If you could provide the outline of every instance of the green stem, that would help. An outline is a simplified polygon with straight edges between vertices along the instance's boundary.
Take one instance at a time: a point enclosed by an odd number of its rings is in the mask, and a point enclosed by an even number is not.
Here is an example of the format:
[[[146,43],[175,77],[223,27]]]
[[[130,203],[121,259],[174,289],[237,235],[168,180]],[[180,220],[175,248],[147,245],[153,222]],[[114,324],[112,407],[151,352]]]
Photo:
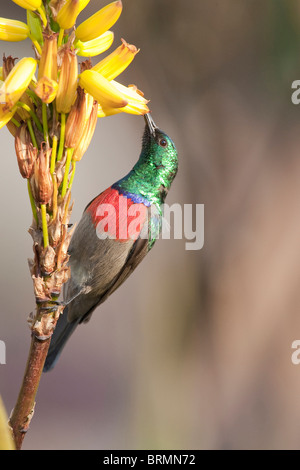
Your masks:
[[[20,127],[21,126],[20,122],[15,119],[16,118],[11,118],[11,122],[17,127]]]
[[[57,136],[53,136],[52,149],[51,157],[50,168],[50,172],[53,176],[53,174],[55,170],[56,159],[57,149],[57,144],[58,140]]]
[[[66,117],[65,113],[61,113],[61,124],[60,139],[58,153],[57,157],[57,161],[60,161],[62,157],[64,148],[65,133]]]
[[[52,219],[53,221],[56,220],[57,212],[57,206],[58,192],[56,175],[53,172],[52,176],[53,186],[52,207]]]
[[[37,142],[36,139],[32,125],[30,118],[29,120],[28,118],[27,123],[28,128],[32,141],[32,142],[34,146],[34,147],[38,148]]]
[[[38,101],[40,101],[38,97],[37,96],[34,91],[33,91],[28,88],[27,87],[26,93],[31,99],[35,105],[36,106],[38,107],[39,103]]]
[[[39,44],[33,37],[30,33],[29,36],[29,37],[36,49],[38,53],[39,54],[41,55],[42,54],[42,50],[40,45]]]
[[[58,43],[57,46],[59,48],[61,46],[63,39],[64,33],[64,29],[60,28],[58,39]]]
[[[43,130],[44,138],[45,142],[48,142],[48,129],[47,112],[47,104],[43,102],[42,105],[42,112]]]
[[[66,160],[65,171],[62,186],[62,188],[61,195],[63,199],[65,195],[68,187],[68,179],[70,168],[72,157],[74,151],[75,150],[71,148],[67,148],[67,158]]]
[[[22,108],[26,110],[30,115],[31,117],[34,121],[39,131],[43,133],[43,128],[36,114],[32,111],[30,107],[24,103],[20,101],[18,101],[17,104],[17,106]]]
[[[46,212],[46,206],[45,204],[41,204],[41,210],[42,222],[43,240],[44,244],[44,248],[48,247],[49,243],[48,230]]]
[[[74,160],[72,160],[72,171],[68,187],[69,190],[71,190],[75,174],[76,168],[76,161]]]
[[[33,197],[29,179],[27,179],[27,185],[30,202],[32,210],[33,216],[37,224],[38,224],[38,219],[37,212],[34,199]]]

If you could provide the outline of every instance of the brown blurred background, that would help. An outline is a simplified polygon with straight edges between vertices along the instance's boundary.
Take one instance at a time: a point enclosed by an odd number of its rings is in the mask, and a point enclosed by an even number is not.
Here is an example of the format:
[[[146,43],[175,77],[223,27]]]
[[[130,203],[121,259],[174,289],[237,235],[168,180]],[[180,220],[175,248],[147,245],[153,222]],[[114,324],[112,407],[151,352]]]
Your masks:
[[[130,279],[96,311],[90,323],[78,328],[53,371],[43,375],[37,399],[36,411],[23,449],[193,449],[300,448],[300,367],[291,363],[291,343],[300,336],[300,108],[291,103],[291,83],[300,77],[300,8],[297,0],[192,0],[185,2],[178,0],[123,0],[123,13],[115,28],[115,48],[122,37],[142,49],[133,64],[119,79],[123,84],[136,83],[151,100],[150,106],[155,120],[174,140],[179,150],[180,170],[168,197],[168,203],[205,203],[205,245],[201,251],[185,251],[185,240],[161,240]],[[9,412],[15,403],[26,361],[30,339],[26,319],[35,304],[26,259],[32,255],[31,239],[27,231],[31,218],[25,183],[18,174],[12,136],[4,128],[1,132],[2,162],[0,191],[2,204],[1,279],[1,315],[0,338],[7,343],[7,364],[0,366],[0,391]],[[135,162],[140,151],[143,118],[122,115],[101,120],[89,151],[78,167],[73,193],[75,204],[73,222],[78,221],[88,201],[128,171]],[[16,57],[32,54],[29,42],[2,43],[3,51]],[[11,2],[2,2],[0,16],[25,20],[25,12]],[[79,21],[94,12],[107,2],[92,0]]]

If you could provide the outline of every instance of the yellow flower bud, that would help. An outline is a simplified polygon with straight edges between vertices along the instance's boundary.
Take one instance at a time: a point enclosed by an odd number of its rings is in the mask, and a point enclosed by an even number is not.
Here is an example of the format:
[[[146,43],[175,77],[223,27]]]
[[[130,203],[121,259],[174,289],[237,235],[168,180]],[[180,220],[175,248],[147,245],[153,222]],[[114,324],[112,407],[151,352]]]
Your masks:
[[[59,25],[62,29],[69,29],[73,27],[80,12],[86,7],[90,0],[67,0],[66,2],[58,12],[56,20]]]
[[[51,34],[49,35],[45,35],[44,40],[44,44],[40,61],[38,75],[38,80],[45,76],[53,80],[57,80],[57,34]]]
[[[107,50],[112,44],[115,35],[111,31],[107,31],[100,36],[92,40],[84,42],[77,40],[75,46],[77,50],[77,55],[85,57],[92,57],[100,54]]]
[[[6,57],[4,54],[3,59],[3,74],[4,78],[7,78],[9,74],[12,70],[15,64],[16,59],[11,56]],[[21,101],[26,104],[29,108],[33,110],[33,105],[30,99],[26,93],[26,92],[20,97],[20,101]],[[28,111],[22,108],[18,108],[18,114],[22,120],[25,120],[31,117]]]
[[[103,107],[110,108],[120,108],[126,106],[128,102],[123,94],[116,89],[109,81],[100,74],[92,70],[86,70],[80,74],[79,81],[80,86],[93,96]]]
[[[139,50],[133,45],[128,44],[125,40],[122,39],[122,45],[105,58],[95,65],[92,69],[97,72],[104,76],[109,81],[115,78],[125,70],[130,64]]]
[[[34,10],[35,10],[41,7],[42,0],[13,0],[13,2],[25,9]]]
[[[29,35],[29,29],[27,25],[21,21],[8,19],[0,17],[0,40],[15,42],[25,40]]]
[[[5,80],[0,88],[0,111],[5,112],[11,110],[26,90],[30,82],[33,77],[37,65],[37,61],[32,58],[23,58],[15,65]]]
[[[101,35],[115,24],[119,17],[122,11],[122,1],[118,0],[111,3],[107,5],[89,18],[79,25],[76,30],[76,37],[82,41],[89,41]]]
[[[56,99],[56,108],[59,113],[69,113],[72,106],[76,98],[77,89],[78,71],[78,66],[76,54],[68,48],[63,49],[62,63],[59,81],[57,94]]]
[[[57,34],[51,34],[49,35],[45,35],[44,40],[44,44],[40,61],[38,75],[38,82],[35,91],[44,103],[51,103],[55,98],[57,91],[58,87],[57,80]]]

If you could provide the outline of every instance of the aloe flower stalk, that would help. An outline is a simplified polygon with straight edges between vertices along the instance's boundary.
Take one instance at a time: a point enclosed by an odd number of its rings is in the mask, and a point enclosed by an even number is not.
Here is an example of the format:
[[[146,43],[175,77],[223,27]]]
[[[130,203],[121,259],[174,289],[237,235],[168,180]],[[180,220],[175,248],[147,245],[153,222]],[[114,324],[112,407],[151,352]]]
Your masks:
[[[29,231],[33,239],[34,258],[29,263],[37,309],[29,319],[32,341],[24,378],[17,402],[10,418],[10,425],[13,432],[16,448],[20,449],[33,414],[36,393],[53,331],[64,306],[58,301],[63,285],[69,279],[68,248],[72,234],[68,227],[72,210],[71,193],[76,167],[84,156],[93,137],[98,119],[119,113],[142,115],[149,112],[146,99],[136,86],[124,86],[115,80],[130,64],[138,52],[137,48],[125,41],[104,59],[98,59],[93,67],[89,58],[103,53],[113,44],[114,35],[110,28],[116,23],[122,11],[121,0],[109,3],[81,24],[78,16],[91,0],[12,0],[24,10],[24,21],[0,18],[0,40],[13,42],[31,40],[35,57],[24,57],[19,60],[4,56],[3,65],[0,69],[0,128],[6,125],[15,140],[15,150],[20,173],[27,183],[27,189],[33,217]],[[87,57],[80,64],[78,60],[80,56]]]

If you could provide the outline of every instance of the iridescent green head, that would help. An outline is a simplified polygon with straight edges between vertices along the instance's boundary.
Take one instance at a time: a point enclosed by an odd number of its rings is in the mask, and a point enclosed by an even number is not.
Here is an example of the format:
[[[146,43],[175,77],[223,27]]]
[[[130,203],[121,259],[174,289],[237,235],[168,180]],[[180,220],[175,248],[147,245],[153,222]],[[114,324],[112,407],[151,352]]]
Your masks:
[[[159,205],[163,203],[170,188],[171,184],[177,173],[178,163],[177,151],[173,142],[166,134],[157,128],[150,114],[146,114],[145,117],[146,124],[142,142],[142,150],[139,159],[129,174],[115,184],[119,189],[129,193],[139,195],[147,199],[150,203],[154,203]]]
[[[146,124],[143,137],[141,154],[136,166],[145,168],[146,165],[148,169],[146,177],[144,178],[150,182],[153,189],[159,189],[161,196],[161,202],[163,202],[170,187],[177,173],[178,167],[178,157],[176,148],[171,138],[156,126],[150,114],[146,114],[145,117]]]

